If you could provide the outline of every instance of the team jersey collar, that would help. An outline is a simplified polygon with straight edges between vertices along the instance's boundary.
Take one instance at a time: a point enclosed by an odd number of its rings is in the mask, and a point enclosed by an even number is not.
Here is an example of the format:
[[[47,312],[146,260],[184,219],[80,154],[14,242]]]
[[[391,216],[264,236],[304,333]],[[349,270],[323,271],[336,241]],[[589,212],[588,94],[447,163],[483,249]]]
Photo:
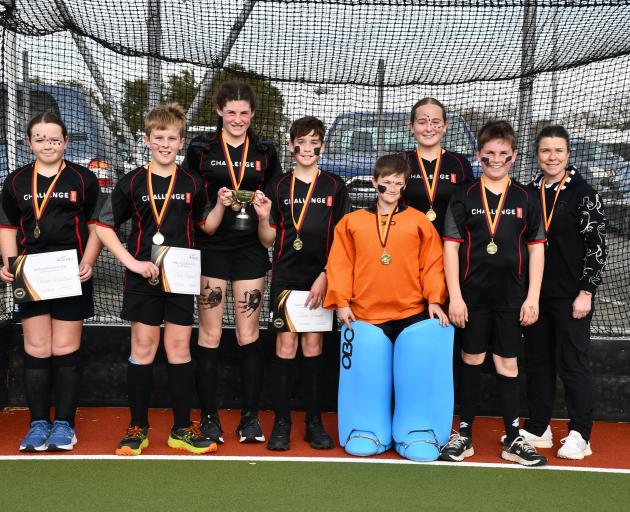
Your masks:
[[[397,209],[394,214],[395,215],[407,209],[408,208],[405,202],[402,198],[400,198],[397,205]],[[377,211],[377,207],[376,200],[373,205],[367,208],[367,210],[371,213],[376,213]]]
[[[567,177],[563,184],[561,191],[565,189],[569,186],[570,182],[578,176],[577,170],[574,165],[569,165],[566,169]],[[532,180],[532,184],[540,190],[544,176],[543,170],[539,170]],[[546,188],[550,188],[555,191],[556,191],[561,182],[562,181],[558,181],[558,182],[546,185]]]

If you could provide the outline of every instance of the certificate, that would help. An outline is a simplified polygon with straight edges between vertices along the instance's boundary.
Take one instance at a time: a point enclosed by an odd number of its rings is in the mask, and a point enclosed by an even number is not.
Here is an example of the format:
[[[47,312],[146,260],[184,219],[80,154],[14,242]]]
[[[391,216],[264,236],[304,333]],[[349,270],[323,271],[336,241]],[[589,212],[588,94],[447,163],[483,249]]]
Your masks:
[[[160,271],[158,280],[155,282],[148,281],[155,286],[159,285],[164,292],[173,293],[192,295],[199,295],[200,291],[201,266],[200,257],[200,251],[198,250],[159,245],[152,245],[151,261],[157,265]]]
[[[24,255],[9,258],[10,271],[15,277],[12,285],[14,301],[21,303],[82,295],[77,256],[76,250],[66,250]]]
[[[308,291],[288,290],[283,290],[279,295],[273,311],[273,325],[278,329],[286,327],[290,332],[323,332],[332,330],[333,320],[333,312],[320,307],[314,309],[310,309],[304,305],[309,293]]]

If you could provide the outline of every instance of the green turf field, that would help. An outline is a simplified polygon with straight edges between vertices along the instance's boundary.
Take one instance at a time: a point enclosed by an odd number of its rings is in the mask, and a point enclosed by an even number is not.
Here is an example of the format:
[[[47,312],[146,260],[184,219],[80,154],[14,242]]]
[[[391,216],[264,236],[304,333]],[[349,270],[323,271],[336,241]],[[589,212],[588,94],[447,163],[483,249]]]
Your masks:
[[[371,464],[283,462],[213,461],[145,461],[139,460],[49,461],[37,460],[0,462],[0,509],[4,512],[37,510],[56,511],[207,511],[292,511],[456,511],[542,511],[557,510],[590,511],[627,511],[630,501],[630,475],[554,471]]]

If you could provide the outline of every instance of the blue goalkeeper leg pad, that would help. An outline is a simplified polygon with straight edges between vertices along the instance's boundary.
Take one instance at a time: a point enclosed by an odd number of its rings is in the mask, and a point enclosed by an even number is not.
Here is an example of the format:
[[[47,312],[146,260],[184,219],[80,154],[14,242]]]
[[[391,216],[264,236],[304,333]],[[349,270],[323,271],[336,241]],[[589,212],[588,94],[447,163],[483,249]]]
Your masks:
[[[351,455],[368,456],[382,453],[392,447],[392,366],[393,348],[391,342],[381,329],[365,322],[357,321],[352,323],[353,330],[343,328],[341,334],[340,361],[340,373],[338,399],[338,424],[340,445]]]
[[[441,446],[447,443],[451,431],[454,403],[453,375],[452,370],[454,330],[453,326],[441,327],[435,318],[416,323],[404,329],[395,341],[393,362],[395,399],[395,409],[392,429],[396,452],[405,458],[417,461],[432,461],[438,458]]]

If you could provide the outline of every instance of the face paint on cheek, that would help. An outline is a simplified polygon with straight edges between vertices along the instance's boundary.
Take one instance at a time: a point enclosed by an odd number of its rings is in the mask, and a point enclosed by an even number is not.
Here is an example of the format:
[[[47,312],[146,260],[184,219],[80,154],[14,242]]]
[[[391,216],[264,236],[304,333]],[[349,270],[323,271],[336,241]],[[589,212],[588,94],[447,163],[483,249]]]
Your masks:
[[[512,155],[510,155],[506,157],[505,164],[509,163],[512,159]]]
[[[380,193],[385,193],[387,191],[387,187],[383,185],[379,184],[378,186],[377,184],[377,188]]]
[[[296,155],[300,153],[300,146],[294,146],[294,154],[296,154]]]
[[[319,156],[321,152],[321,147],[315,147],[314,150],[314,154],[317,156]]]
[[[481,157],[481,162],[486,165],[490,165],[490,161],[489,157]]]

